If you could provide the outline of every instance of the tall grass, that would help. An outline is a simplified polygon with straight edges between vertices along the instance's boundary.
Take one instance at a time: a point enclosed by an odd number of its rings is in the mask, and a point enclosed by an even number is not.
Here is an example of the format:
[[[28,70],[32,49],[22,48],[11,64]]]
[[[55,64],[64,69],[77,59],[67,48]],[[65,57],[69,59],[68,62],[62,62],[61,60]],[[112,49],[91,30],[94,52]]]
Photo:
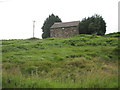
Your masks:
[[[87,35],[79,35],[74,37],[65,39],[56,39],[50,38],[42,40],[41,39],[37,39],[15,40],[5,40],[1,42],[3,42],[2,47],[3,61],[2,59],[3,65],[3,77],[2,75],[3,83],[3,87],[6,88],[117,88],[118,86],[118,54],[119,50],[118,45],[118,39],[116,38],[111,38],[99,36]]]
[[[81,74],[77,76],[75,72],[74,76],[73,74],[70,75],[73,75],[71,78],[65,79],[64,76],[61,76],[61,79],[54,80],[51,78],[50,77],[48,78],[39,77],[35,75],[31,76],[27,76],[27,77],[23,75],[19,74],[9,74],[4,72],[3,77],[3,88],[7,87],[12,88],[117,88],[118,86],[118,81],[117,76],[113,76],[111,73],[110,75],[107,73],[99,70],[95,70],[95,71],[88,72]],[[78,77],[77,78],[75,81],[74,77]],[[68,74],[69,76],[69,73]]]

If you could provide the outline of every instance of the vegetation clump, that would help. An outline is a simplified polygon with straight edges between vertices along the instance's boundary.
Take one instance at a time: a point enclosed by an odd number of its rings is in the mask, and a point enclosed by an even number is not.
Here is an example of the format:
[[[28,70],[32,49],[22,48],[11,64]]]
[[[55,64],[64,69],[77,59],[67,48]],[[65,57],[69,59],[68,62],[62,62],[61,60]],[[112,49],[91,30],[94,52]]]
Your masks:
[[[48,19],[47,17],[43,24],[42,29],[43,32],[42,36],[43,40],[45,38],[49,38],[50,36],[50,27],[56,22],[62,22],[60,18],[59,17],[54,15],[55,14],[50,14],[52,15],[49,15]]]
[[[96,33],[98,35],[105,35],[106,29],[106,23],[104,19],[103,20],[102,16],[96,14],[90,17],[86,18],[85,18],[80,22],[79,29],[80,34],[92,34]]]

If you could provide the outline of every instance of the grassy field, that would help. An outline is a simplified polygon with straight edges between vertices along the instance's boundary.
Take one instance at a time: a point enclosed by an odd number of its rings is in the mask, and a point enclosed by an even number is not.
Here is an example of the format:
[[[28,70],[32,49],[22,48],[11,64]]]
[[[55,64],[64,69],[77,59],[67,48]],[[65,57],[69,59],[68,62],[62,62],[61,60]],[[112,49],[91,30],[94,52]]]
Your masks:
[[[117,88],[118,86],[118,51],[120,50],[118,47],[118,38],[108,37],[99,36],[93,35],[86,35],[82,34],[71,38],[63,39],[56,39],[50,38],[42,40],[43,39],[36,39],[30,38],[32,39],[16,40],[3,40],[2,43],[2,71],[3,69],[2,78],[2,82],[3,88]]]

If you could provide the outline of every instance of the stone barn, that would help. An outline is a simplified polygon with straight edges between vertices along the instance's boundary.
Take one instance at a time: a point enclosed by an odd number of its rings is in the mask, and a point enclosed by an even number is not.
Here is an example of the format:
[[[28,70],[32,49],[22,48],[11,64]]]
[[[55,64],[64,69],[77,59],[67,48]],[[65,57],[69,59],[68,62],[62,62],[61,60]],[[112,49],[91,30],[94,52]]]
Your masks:
[[[80,21],[75,21],[71,22],[58,22],[53,24],[50,29],[50,37],[53,38],[68,38],[79,34],[79,25]]]

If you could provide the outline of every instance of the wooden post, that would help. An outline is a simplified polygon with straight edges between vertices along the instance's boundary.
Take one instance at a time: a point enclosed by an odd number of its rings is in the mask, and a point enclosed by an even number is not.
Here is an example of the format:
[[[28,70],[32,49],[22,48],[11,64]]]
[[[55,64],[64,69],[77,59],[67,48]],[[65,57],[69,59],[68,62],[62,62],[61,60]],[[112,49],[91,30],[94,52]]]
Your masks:
[[[33,21],[33,37],[34,39],[34,35],[35,27],[35,21]]]

